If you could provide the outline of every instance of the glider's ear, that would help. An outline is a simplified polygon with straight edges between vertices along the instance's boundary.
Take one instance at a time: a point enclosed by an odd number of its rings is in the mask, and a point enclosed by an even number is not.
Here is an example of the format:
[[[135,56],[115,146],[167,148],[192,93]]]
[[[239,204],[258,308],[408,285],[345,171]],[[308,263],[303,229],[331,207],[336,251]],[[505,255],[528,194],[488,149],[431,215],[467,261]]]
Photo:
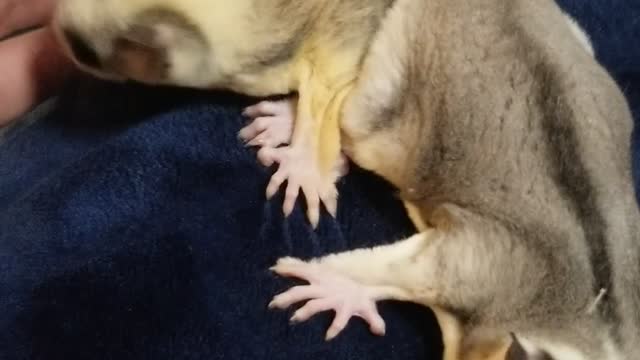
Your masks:
[[[207,47],[203,36],[199,29],[188,21],[186,17],[174,11],[167,9],[157,9],[146,11],[136,16],[127,29],[113,39],[113,50],[107,65],[110,70],[131,79],[151,83],[169,81],[171,67],[177,65],[172,63],[171,54],[179,53],[183,55],[194,52],[201,55]]]
[[[151,25],[133,25],[122,34],[114,39],[113,46],[113,51],[108,62],[109,70],[113,71],[128,78],[145,82],[155,82],[165,79],[168,74],[169,65],[167,54],[167,47],[169,44],[161,38],[156,28]]]

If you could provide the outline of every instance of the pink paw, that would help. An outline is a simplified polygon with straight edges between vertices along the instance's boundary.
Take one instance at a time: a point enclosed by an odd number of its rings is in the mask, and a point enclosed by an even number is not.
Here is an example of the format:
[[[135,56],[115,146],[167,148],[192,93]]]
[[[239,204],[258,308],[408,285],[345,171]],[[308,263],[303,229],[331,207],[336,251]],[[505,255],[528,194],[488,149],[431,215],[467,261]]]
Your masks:
[[[258,159],[261,164],[268,167],[276,163],[280,164],[278,170],[272,177],[267,189],[267,198],[271,198],[285,181],[288,181],[283,208],[284,216],[289,216],[293,210],[301,189],[304,194],[307,206],[307,217],[314,228],[318,226],[320,214],[320,202],[324,204],[328,212],[335,217],[337,209],[337,190],[335,186],[335,180],[347,174],[349,170],[349,162],[342,152],[331,173],[323,176],[317,168],[317,161],[314,157],[313,153],[301,146],[290,145],[279,147],[290,143],[295,119],[297,103],[297,96],[278,101],[263,101],[244,110],[242,114],[254,120],[240,131],[238,135],[248,146],[256,146],[260,148],[258,152]]]
[[[293,97],[277,101],[263,101],[259,103],[248,107],[243,111],[243,115],[252,119],[251,123],[240,130],[238,135],[240,139],[244,141],[247,146],[253,146],[273,148],[290,143],[293,130],[293,125],[296,113],[297,98]],[[348,160],[345,154],[341,153],[334,170],[338,178],[346,175],[349,171]],[[272,162],[262,162],[263,165],[270,166]]]
[[[253,119],[249,125],[240,130],[238,136],[249,146],[269,147],[274,148],[290,142],[291,138],[297,103],[296,99],[286,99],[278,101],[263,101],[247,108],[243,111],[243,115]]]
[[[296,286],[274,297],[268,308],[285,309],[298,302],[308,300],[305,305],[296,311],[291,319],[292,322],[302,322],[323,311],[335,310],[335,317],[326,334],[326,340],[330,340],[336,337],[346,326],[352,316],[360,317],[368,324],[371,332],[381,336],[385,334],[385,323],[378,311],[374,297],[367,287],[339,274],[316,263],[310,263],[292,258],[281,258],[271,270],[282,276],[299,278],[307,281],[310,285]]]
[[[262,147],[257,154],[260,162],[266,166],[271,166],[274,162],[279,164],[278,170],[272,176],[266,190],[266,197],[270,198],[277,193],[282,184],[287,181],[283,210],[285,216],[291,215],[300,191],[304,192],[307,208],[307,216],[314,229],[319,224],[320,212],[320,203],[324,204],[328,212],[335,217],[337,210],[337,192],[334,176],[322,176],[317,166],[313,153],[301,147],[291,146],[276,148]]]

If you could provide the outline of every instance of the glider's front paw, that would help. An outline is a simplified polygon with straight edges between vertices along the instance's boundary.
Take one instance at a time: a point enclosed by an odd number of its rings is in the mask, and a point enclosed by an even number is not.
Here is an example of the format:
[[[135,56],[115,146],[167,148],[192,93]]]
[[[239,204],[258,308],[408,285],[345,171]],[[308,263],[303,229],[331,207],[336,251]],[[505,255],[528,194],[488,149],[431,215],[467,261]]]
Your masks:
[[[238,136],[249,146],[269,147],[274,148],[284,144],[290,144],[296,108],[296,99],[287,99],[278,101],[263,101],[255,105],[248,107],[244,110],[243,114],[252,120],[250,124],[240,130]]]

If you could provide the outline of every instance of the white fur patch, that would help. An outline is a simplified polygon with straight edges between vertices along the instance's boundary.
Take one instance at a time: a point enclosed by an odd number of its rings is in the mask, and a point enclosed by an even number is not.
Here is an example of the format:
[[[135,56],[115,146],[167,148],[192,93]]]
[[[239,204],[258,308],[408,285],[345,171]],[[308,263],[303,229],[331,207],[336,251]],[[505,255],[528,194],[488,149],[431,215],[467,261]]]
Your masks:
[[[595,54],[593,47],[589,37],[586,33],[573,18],[565,14],[565,17],[568,23],[571,30],[574,35],[585,49],[594,57]]]

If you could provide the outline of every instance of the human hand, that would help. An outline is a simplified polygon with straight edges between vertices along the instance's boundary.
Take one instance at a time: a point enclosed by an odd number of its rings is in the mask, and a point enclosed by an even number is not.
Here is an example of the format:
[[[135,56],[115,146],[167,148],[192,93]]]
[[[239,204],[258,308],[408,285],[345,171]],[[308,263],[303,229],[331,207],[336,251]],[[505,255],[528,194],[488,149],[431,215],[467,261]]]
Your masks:
[[[0,58],[0,128],[27,112],[38,103],[54,93],[73,67],[70,61],[65,57],[55,41],[54,35],[48,24],[57,0],[0,0],[0,40]],[[12,35],[23,31],[27,31],[16,36]]]

